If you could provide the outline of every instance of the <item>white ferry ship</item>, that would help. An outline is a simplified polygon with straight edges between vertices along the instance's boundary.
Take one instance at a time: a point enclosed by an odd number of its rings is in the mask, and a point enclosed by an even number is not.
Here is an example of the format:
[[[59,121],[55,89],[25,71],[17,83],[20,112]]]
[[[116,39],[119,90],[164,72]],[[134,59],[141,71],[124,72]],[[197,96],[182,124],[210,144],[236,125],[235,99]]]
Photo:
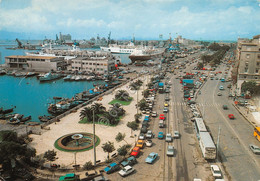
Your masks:
[[[109,47],[101,47],[99,48],[103,51],[114,53],[121,54],[129,54],[133,53],[136,48],[136,47],[133,42],[129,42],[129,44],[128,45],[124,45],[110,44]]]

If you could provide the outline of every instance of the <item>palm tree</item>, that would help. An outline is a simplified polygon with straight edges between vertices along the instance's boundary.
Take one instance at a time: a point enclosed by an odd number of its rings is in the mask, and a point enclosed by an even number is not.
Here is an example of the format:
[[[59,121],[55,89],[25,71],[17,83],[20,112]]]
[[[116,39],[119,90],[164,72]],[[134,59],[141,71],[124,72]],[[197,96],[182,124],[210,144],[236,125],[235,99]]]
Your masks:
[[[80,114],[80,118],[81,120],[85,118],[87,118],[87,121],[90,122],[92,121],[93,117],[93,112],[90,107],[86,107],[82,110],[81,110]]]
[[[91,106],[92,110],[96,111],[95,112],[95,114],[101,114],[105,112],[106,110],[106,109],[103,105],[99,103],[96,103]]]
[[[120,131],[116,136],[115,138],[117,142],[119,142],[123,140],[124,141],[128,144],[125,139],[125,135],[126,137],[125,132],[123,135]]]
[[[116,93],[115,98],[123,101],[128,101],[129,99],[129,93],[125,90],[120,90]]]
[[[102,145],[102,147],[103,151],[108,153],[107,159],[108,158],[109,160],[109,154],[113,152],[115,150],[114,143],[109,141],[105,143]]]

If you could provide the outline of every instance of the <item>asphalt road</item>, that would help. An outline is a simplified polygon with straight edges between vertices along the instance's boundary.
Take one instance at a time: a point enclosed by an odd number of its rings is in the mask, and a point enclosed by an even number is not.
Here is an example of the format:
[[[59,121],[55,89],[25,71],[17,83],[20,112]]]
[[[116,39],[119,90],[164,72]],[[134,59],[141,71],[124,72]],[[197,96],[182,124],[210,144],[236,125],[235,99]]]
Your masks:
[[[228,82],[223,83],[218,80],[208,80],[202,89],[197,101],[198,102],[206,124],[210,130],[213,137],[215,143],[217,143],[219,128],[220,130],[219,143],[219,149],[220,157],[218,157],[222,160],[226,173],[226,177],[230,180],[250,180],[255,181],[260,179],[260,157],[252,153],[248,146],[251,143],[255,144],[259,144],[253,136],[253,128],[239,113],[232,104],[232,99],[228,97],[229,91],[227,87]],[[228,114],[234,114],[235,118],[233,121],[228,118]],[[222,107],[224,104],[228,106],[228,110],[223,110]],[[222,64],[220,67],[220,71],[224,72],[225,68]],[[221,91],[219,89],[219,85],[223,85],[225,90]],[[220,92],[224,95],[220,96],[217,96],[217,92]],[[221,78],[221,74],[216,77]]]

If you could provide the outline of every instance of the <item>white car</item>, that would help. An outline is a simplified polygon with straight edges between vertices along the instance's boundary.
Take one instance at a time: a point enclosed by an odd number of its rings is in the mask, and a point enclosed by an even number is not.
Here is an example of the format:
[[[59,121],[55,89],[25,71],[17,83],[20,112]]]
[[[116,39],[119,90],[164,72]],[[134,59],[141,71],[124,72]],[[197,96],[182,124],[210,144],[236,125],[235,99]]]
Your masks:
[[[128,165],[129,166],[124,167],[123,169],[118,172],[122,177],[126,176],[134,172],[136,170],[134,168]]]
[[[153,144],[152,140],[146,140],[145,144],[146,144],[147,147],[151,147]]]
[[[175,138],[179,138],[180,136],[180,135],[179,131],[174,131],[174,133],[173,137]]]
[[[151,130],[148,130],[146,134],[146,138],[152,138],[153,136],[153,134]]]
[[[211,166],[211,171],[213,175],[214,178],[222,178],[222,173],[218,165],[211,165],[210,168]]]
[[[171,142],[172,140],[172,135],[169,133],[167,134],[166,135],[165,141],[167,142]]]
[[[142,133],[140,133],[139,138],[140,140],[144,140],[145,139],[145,135]]]
[[[166,152],[167,156],[174,156],[174,147],[170,145],[168,145],[167,150],[167,154]]]

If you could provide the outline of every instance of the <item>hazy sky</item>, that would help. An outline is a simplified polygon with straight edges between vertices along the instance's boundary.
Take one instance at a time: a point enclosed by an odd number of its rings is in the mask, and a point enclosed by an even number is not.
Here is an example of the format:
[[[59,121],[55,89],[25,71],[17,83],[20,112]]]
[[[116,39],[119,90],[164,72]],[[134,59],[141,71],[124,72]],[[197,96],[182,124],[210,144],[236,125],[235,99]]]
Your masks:
[[[181,34],[184,38],[200,40],[236,40],[238,36],[250,38],[255,35],[260,34],[260,0],[0,0],[0,39],[11,39],[13,33],[18,33],[22,38],[33,39],[44,39],[44,37],[55,39],[55,35],[61,32],[64,34],[71,34],[73,39],[89,39],[98,35],[105,38],[111,30],[112,39],[130,38],[135,35],[136,39],[158,39],[160,33],[163,35],[163,39],[167,39],[170,32],[173,38]]]

